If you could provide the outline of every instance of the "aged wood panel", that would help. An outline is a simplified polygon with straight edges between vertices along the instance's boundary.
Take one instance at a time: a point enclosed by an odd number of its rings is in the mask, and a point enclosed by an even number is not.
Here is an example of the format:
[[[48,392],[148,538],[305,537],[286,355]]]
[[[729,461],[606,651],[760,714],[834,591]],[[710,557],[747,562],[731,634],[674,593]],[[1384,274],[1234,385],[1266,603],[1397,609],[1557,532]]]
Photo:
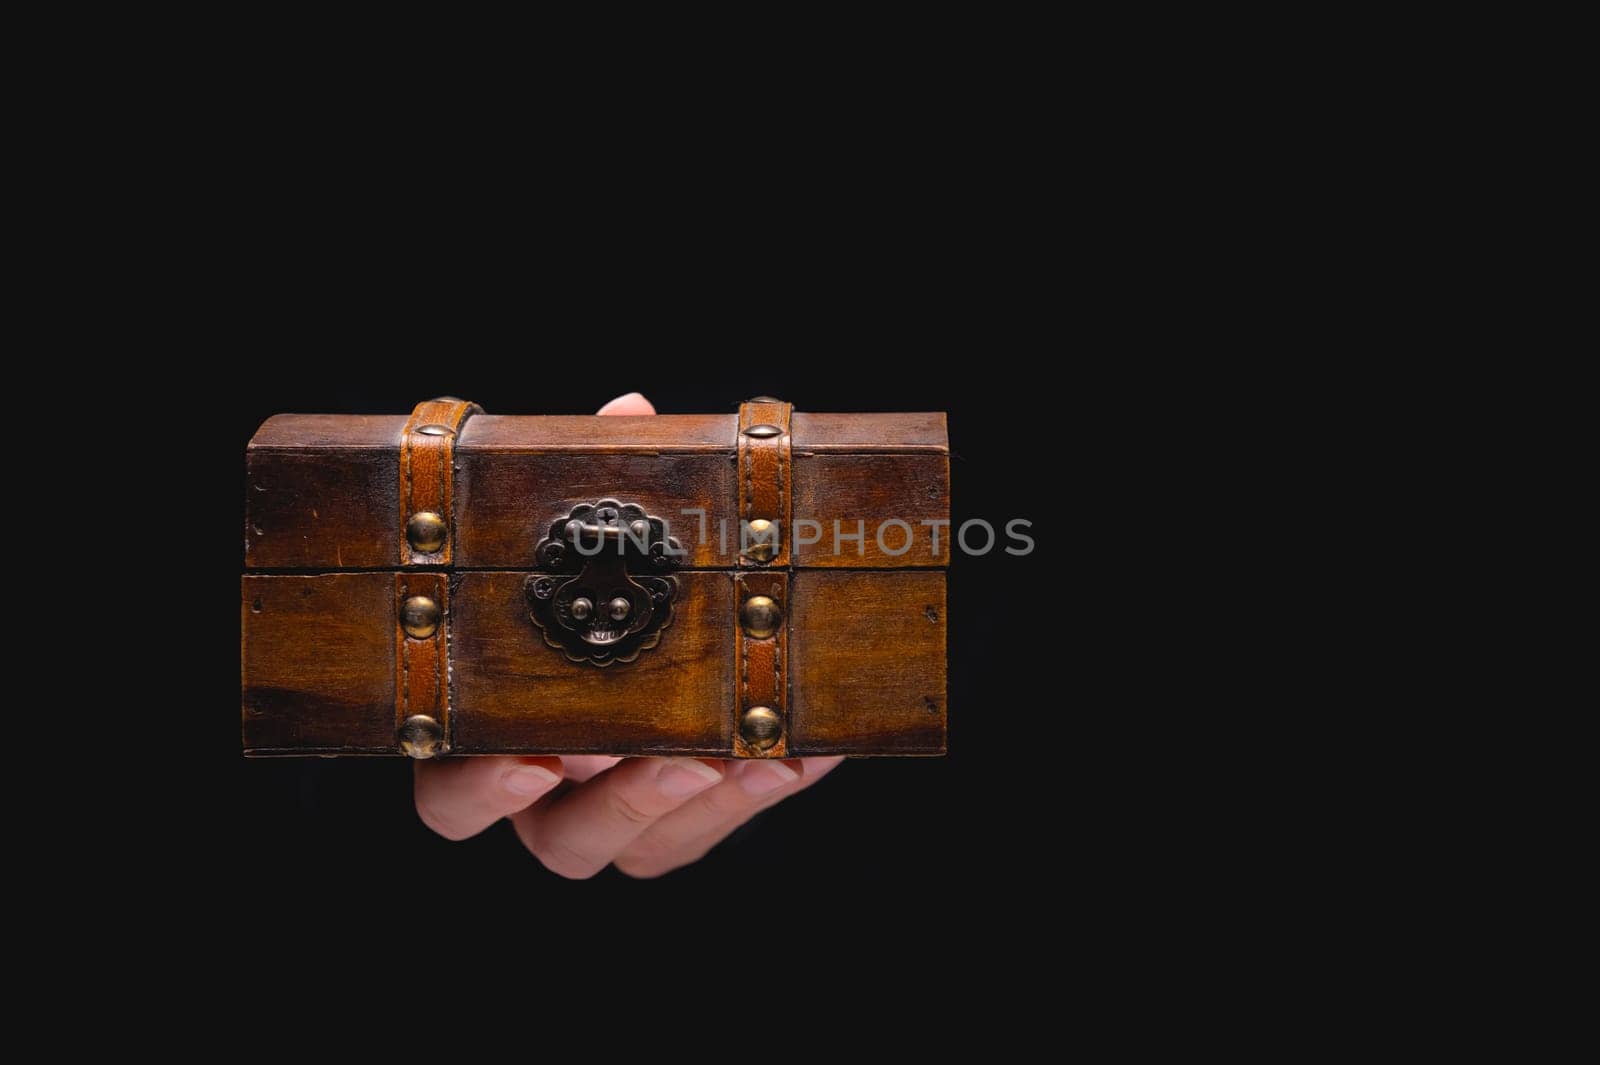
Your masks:
[[[921,449],[947,451],[946,417],[943,412],[854,414],[850,413],[821,413],[794,411],[791,423],[791,436],[795,450],[818,450],[869,451]]]
[[[398,450],[408,415],[281,414],[273,416],[263,423],[254,435],[249,446],[253,449],[292,448],[364,448]]]
[[[793,472],[795,565],[805,567],[941,567],[949,565],[951,529],[948,524],[933,527],[923,522],[949,520],[949,459],[944,452],[880,454],[802,454],[796,449]],[[938,552],[932,551],[937,530]],[[815,526],[802,524],[808,518]]]
[[[517,453],[548,451],[711,451],[732,452],[737,428],[737,415],[671,415],[602,417],[594,416],[502,416],[476,415],[462,431],[457,448],[472,451],[499,451]]]
[[[453,749],[458,753],[685,753],[726,756],[731,752],[734,696],[734,592],[731,573],[681,571],[673,621],[656,647],[643,652],[636,662],[599,667],[571,662],[558,650],[547,646],[529,618],[523,591],[525,571],[475,571],[455,575],[451,593],[451,621]]]
[[[247,567],[327,569],[398,566],[398,445],[398,440],[387,450],[324,448],[297,450],[253,449],[247,454],[245,543]]]
[[[549,450],[728,450],[734,445],[737,426],[737,415],[666,415],[606,418],[601,424],[595,416],[498,416],[477,414],[459,438],[460,447],[523,452]],[[946,418],[942,412],[912,413],[813,413],[794,411],[791,434],[796,448],[856,451],[930,449],[947,450]]]
[[[395,680],[394,676],[395,578],[392,572],[350,574],[298,575],[246,575],[241,583],[242,677],[242,726],[244,746],[248,754],[338,752],[394,753]]]
[[[790,580],[790,754],[860,753],[943,754],[946,741],[946,578],[943,572],[799,571]]]
[[[643,506],[648,513],[668,520],[673,534],[690,553],[685,565],[692,567],[731,566],[738,545],[734,452],[731,440],[722,452],[673,454],[497,452],[458,447],[456,461],[456,565],[465,568],[535,568],[535,547],[555,519],[568,513],[575,504],[611,497]],[[706,537],[701,539],[700,518],[682,513],[683,508],[703,508],[706,512]],[[727,528],[727,554],[722,553],[721,528]]]

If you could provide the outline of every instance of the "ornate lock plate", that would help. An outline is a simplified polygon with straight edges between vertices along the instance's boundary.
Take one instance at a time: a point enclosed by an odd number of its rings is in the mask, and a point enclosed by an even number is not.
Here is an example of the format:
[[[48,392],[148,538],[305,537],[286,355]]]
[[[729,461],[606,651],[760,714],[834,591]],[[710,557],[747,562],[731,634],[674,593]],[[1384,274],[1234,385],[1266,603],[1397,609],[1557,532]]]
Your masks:
[[[547,572],[530,574],[523,585],[530,617],[549,646],[562,651],[569,660],[602,667],[635,661],[642,652],[656,646],[671,621],[677,580],[658,573],[677,564],[685,553],[676,539],[668,536],[664,520],[647,514],[641,506],[611,498],[575,506],[568,514],[555,520],[536,548],[536,557]]]

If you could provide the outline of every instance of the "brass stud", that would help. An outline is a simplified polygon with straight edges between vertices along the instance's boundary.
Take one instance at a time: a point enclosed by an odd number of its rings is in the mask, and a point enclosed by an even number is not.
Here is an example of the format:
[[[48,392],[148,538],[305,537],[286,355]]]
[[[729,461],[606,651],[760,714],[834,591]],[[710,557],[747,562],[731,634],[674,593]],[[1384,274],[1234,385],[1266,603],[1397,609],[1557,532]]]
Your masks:
[[[466,402],[458,397],[448,396],[442,396],[436,397],[430,402],[458,403]]]
[[[772,636],[782,621],[782,612],[774,600],[767,596],[757,595],[746,599],[741,608],[741,622],[747,636],[762,639]]]
[[[435,719],[426,715],[414,715],[407,718],[400,728],[398,740],[401,752],[418,760],[431,758],[440,753],[443,745],[443,730]]]
[[[742,553],[760,562],[769,562],[774,555],[776,535],[772,532],[772,523],[766,519],[756,519],[748,522],[749,539],[751,541]]]
[[[765,751],[771,749],[778,741],[782,733],[782,723],[778,714],[767,706],[756,706],[745,710],[740,722],[740,734],[746,745],[757,751]]]
[[[778,402],[784,402],[776,397],[764,395],[754,397],[746,402],[753,403]]]
[[[421,434],[431,436],[442,436],[453,435],[454,431],[451,427],[442,424],[434,423],[430,423],[417,427],[414,431]]]
[[[409,597],[404,603],[401,612],[401,622],[405,632],[413,638],[424,639],[434,635],[441,617],[441,611],[437,602],[431,598],[423,596]]]
[[[762,423],[743,430],[744,435],[756,438],[765,439],[780,435],[783,431],[778,426]]]
[[[438,514],[429,510],[414,514],[408,521],[406,531],[408,541],[413,550],[423,553],[432,553],[438,551],[445,543],[447,529],[444,519]]]

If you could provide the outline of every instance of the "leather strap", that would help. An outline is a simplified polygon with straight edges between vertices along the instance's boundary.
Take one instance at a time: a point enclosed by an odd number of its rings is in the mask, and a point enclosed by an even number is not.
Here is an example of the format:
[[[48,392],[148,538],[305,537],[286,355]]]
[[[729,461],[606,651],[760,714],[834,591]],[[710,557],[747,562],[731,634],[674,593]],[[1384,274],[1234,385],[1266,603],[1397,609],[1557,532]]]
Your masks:
[[[787,632],[789,575],[787,571],[740,571],[736,576],[736,617],[740,618],[736,659],[738,672],[739,716],[734,728],[734,756],[741,758],[784,758],[787,752],[788,716],[787,670],[788,666]],[[782,731],[775,745],[763,751],[746,744],[740,729],[745,713],[753,707],[766,707],[777,713],[782,723]],[[751,596],[765,596],[777,603],[782,619],[771,636],[759,639],[748,634],[742,620],[743,607]]]
[[[401,572],[395,574],[396,651],[395,656],[395,719],[397,735],[412,715],[426,715],[438,723],[442,732],[441,754],[448,750],[450,733],[446,623],[448,616],[448,577],[443,572]],[[421,637],[408,635],[405,629],[406,603],[417,596],[431,599],[438,607],[437,623],[431,634]]]
[[[483,412],[477,404],[450,396],[418,403],[404,429],[400,457],[400,557],[402,565],[450,565],[453,534],[452,460],[454,443],[460,428],[471,414]],[[417,514],[437,514],[444,522],[443,542],[435,551],[414,548],[407,528]]]
[[[739,540],[741,567],[787,568],[790,561],[791,510],[792,506],[790,421],[793,405],[764,397],[742,403],[740,408],[738,448],[739,476],[739,514],[741,534],[745,523],[764,519],[778,528],[778,538],[776,552],[766,561],[744,553],[745,538]]]
[[[738,425],[738,516],[740,524],[738,571],[735,578],[736,615],[739,619],[735,659],[738,678],[733,754],[741,758],[781,758],[786,755],[788,726],[787,630],[792,498],[790,424],[793,405],[767,396],[741,404]],[[776,602],[782,620],[768,636],[752,636],[745,623],[744,606],[754,596],[764,596]],[[744,728],[751,710],[764,707],[776,714],[782,727],[775,743],[765,749],[747,742]],[[769,522],[778,538],[770,557],[762,558],[760,538],[745,535],[746,523]]]

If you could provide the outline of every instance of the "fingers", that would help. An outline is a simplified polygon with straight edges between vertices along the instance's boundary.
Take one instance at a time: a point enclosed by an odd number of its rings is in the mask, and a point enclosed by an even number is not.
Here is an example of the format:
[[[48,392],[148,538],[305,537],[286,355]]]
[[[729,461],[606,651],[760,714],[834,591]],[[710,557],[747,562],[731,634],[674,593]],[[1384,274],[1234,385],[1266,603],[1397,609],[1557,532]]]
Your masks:
[[[756,760],[731,763],[723,783],[709,790],[675,812],[657,821],[614,859],[619,870],[633,877],[656,877],[704,856],[710,849],[756,813],[811,786],[843,761],[842,756],[781,761]]]
[[[560,758],[469,757],[432,761],[420,761],[415,764],[414,797],[418,815],[427,826],[447,839],[460,840],[476,835],[501,818],[524,809],[549,792],[561,779],[562,766]]]
[[[614,399],[605,404],[597,413],[606,416],[643,415],[653,415],[657,412],[649,400],[639,393],[633,392]]]
[[[609,756],[566,755],[560,757],[564,768],[563,778],[569,782],[580,783],[586,781],[621,761],[619,757]]]
[[[600,871],[652,824],[724,778],[720,768],[693,758],[640,758],[627,760],[537,809],[526,809],[511,818],[522,842],[553,872],[571,878],[586,878]]]

